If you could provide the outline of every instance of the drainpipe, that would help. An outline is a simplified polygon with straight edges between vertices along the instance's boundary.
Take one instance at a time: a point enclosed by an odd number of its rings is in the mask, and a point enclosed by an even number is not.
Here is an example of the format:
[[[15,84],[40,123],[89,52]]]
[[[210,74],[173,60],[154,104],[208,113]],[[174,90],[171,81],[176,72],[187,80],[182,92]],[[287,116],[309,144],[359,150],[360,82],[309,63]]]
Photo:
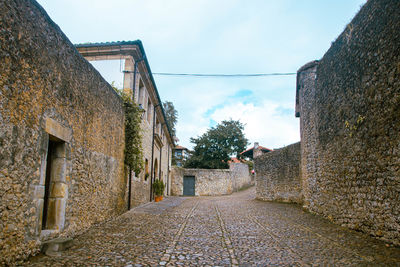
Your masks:
[[[153,111],[153,121],[152,138],[152,148],[151,165],[151,171],[150,188],[150,201],[154,200],[153,199],[153,191],[152,187],[153,183],[153,178],[155,178],[153,173],[154,165],[154,145],[155,127],[155,123],[156,107],[157,107],[160,105],[158,104],[154,106]]]
[[[169,174],[170,168],[169,170],[170,164],[170,148],[168,143],[167,148],[168,152],[167,167],[167,195],[169,195]]]
[[[132,97],[133,101],[135,100],[136,82],[137,67],[139,62],[144,60],[145,57],[143,57],[137,61],[135,61],[134,66],[134,77],[132,92]],[[131,204],[131,189],[132,175],[132,171],[130,167],[129,169],[129,181],[128,198],[128,210],[130,210]],[[128,72],[127,70],[126,72]],[[139,104],[139,101],[138,102]]]
[[[161,169],[162,165],[162,147],[160,147],[160,158],[159,162],[160,160],[159,165],[160,165],[159,170],[159,178],[162,179],[161,175],[162,171]]]
[[[132,176],[132,171],[130,167],[129,168],[129,177],[128,181],[129,179],[128,194],[128,211],[130,210],[131,206],[131,192],[132,188],[131,190]]]

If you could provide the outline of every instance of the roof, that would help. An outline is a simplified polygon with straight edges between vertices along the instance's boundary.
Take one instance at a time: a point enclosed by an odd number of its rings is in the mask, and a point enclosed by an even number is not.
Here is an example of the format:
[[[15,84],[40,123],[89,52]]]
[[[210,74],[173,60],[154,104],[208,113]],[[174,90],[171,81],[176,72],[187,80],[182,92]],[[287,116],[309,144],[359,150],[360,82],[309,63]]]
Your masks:
[[[240,159],[239,159],[235,157],[233,157],[227,162],[230,163],[242,163],[245,161]]]
[[[262,146],[258,146],[260,150],[267,152],[269,152],[273,151],[273,150]],[[253,147],[246,150],[240,153],[240,154],[244,154],[246,153],[254,150],[254,145]]]
[[[180,150],[189,150],[185,147],[181,146],[177,145],[177,147],[176,145],[174,149],[177,150],[177,149]]]
[[[159,102],[162,113],[165,119],[166,124],[168,132],[171,138],[172,144],[174,144],[173,136],[171,130],[170,126],[167,121],[165,113],[160,96],[159,95],[157,87],[149,64],[147,58],[143,45],[141,41],[142,40],[134,40],[132,41],[121,41],[109,42],[87,43],[75,44],[76,49],[77,48],[102,47],[122,46],[129,45],[135,45],[139,47],[141,54],[142,52],[142,57],[144,60],[150,79],[153,84],[157,98],[158,102]]]
[[[252,158],[253,156],[253,154],[254,146],[240,153],[241,155]],[[261,146],[258,146],[259,149],[264,153],[270,152],[274,150]]]
[[[105,46],[124,45],[137,45],[141,44],[141,40],[133,40],[127,41],[123,40],[123,41],[103,42],[91,43],[85,43],[75,44],[76,47],[88,47]]]

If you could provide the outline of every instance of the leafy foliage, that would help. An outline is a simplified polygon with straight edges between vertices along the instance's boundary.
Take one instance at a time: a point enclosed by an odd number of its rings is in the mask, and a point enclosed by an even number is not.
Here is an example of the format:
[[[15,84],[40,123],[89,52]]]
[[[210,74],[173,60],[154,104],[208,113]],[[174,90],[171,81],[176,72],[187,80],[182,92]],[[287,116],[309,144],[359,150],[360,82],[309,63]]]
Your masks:
[[[124,158],[125,165],[135,172],[136,175],[140,173],[144,166],[143,157],[142,140],[140,124],[141,124],[141,116],[142,112],[138,105],[132,100],[130,96],[126,94],[115,86],[113,81],[111,85],[116,92],[120,95],[122,99],[124,104],[125,114],[125,160]]]
[[[164,102],[163,101],[163,106],[165,113],[167,122],[170,128],[172,136],[176,136],[176,128],[175,128],[177,121],[178,117],[178,113],[174,106],[172,102],[168,101]]]
[[[191,156],[186,163],[184,167],[191,168],[220,169],[229,168],[228,162],[231,156],[235,156],[238,158],[242,158],[240,152],[244,151],[248,143],[248,141],[243,132],[245,126],[240,122],[231,119],[227,121],[223,121],[215,127],[210,128],[205,134],[197,138],[191,138],[190,141],[195,144],[194,150]]]
[[[152,187],[153,185],[154,194],[157,196],[162,196],[164,192],[165,186],[164,182],[162,180],[158,179],[156,179],[153,184]]]

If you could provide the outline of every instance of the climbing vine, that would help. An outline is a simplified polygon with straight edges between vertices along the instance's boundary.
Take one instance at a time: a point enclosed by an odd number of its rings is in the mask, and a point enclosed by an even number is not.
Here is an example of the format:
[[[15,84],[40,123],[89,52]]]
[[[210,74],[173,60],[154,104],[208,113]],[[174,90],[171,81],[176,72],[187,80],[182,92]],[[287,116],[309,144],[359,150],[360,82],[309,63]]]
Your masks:
[[[111,83],[112,86],[116,92],[120,95],[122,99],[124,104],[125,114],[125,157],[124,161],[126,166],[130,169],[134,171],[136,175],[140,173],[144,166],[143,157],[142,141],[141,128],[140,129],[142,111],[136,103],[132,100],[130,96],[122,92],[122,91],[115,87],[114,83]]]
[[[352,137],[356,131],[357,131],[360,126],[364,121],[365,120],[365,116],[363,116],[359,115],[355,123],[353,124],[351,124],[347,119],[345,122],[345,127],[349,132],[349,136]]]

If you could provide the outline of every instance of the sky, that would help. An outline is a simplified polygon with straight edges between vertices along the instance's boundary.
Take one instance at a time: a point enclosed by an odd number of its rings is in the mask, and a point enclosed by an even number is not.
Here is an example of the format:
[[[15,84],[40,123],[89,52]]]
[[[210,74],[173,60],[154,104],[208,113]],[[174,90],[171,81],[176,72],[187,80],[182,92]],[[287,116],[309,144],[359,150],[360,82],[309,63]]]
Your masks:
[[[359,10],[366,0],[195,0],[112,0],[37,0],[72,43],[103,42],[141,39],[145,50],[152,72],[219,74],[289,73],[296,72],[300,67],[310,61],[321,58]],[[295,100],[296,76],[279,76],[235,78],[168,77],[153,75],[162,101],[172,101],[178,112],[177,135],[179,139],[178,144],[191,149],[190,137],[198,137],[222,121],[231,119],[238,120],[245,124],[244,132],[250,143],[249,148],[255,142],[269,148],[279,148],[300,140],[299,119],[294,116]],[[109,83],[115,81],[118,86],[122,87],[122,78],[123,62],[116,60],[91,62]]]

